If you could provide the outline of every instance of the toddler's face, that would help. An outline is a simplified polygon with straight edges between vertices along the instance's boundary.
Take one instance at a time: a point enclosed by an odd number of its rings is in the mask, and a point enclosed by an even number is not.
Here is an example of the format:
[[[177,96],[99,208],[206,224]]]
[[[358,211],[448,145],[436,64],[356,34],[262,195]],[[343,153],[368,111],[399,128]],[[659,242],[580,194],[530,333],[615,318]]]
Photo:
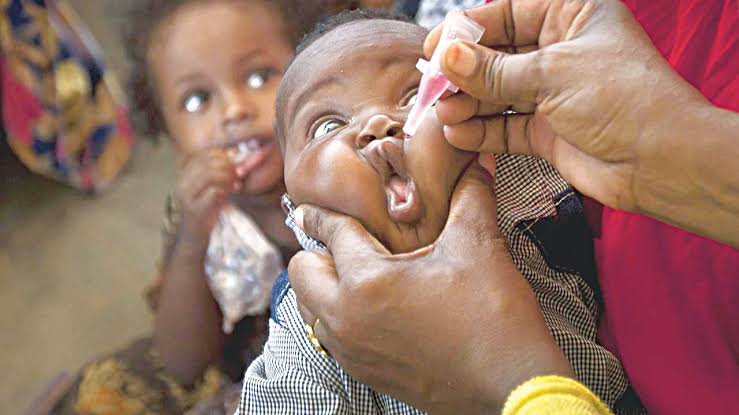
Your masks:
[[[394,253],[407,252],[434,242],[446,223],[451,195],[462,172],[474,155],[454,149],[445,141],[442,128],[434,114],[428,116],[414,137],[405,140],[402,129],[412,105],[421,76],[415,65],[422,52],[425,30],[412,24],[382,20],[367,20],[340,26],[322,37],[300,54],[288,70],[278,100],[278,115],[285,139],[285,181],[288,192],[297,204],[310,203],[350,215],[358,220]]]
[[[279,15],[260,2],[241,2],[221,0],[186,4],[163,22],[154,37],[149,52],[149,60],[165,120],[180,155],[185,157],[210,146],[229,148],[245,142],[253,152],[244,164],[249,170],[245,182],[244,191],[254,194],[267,192],[282,183],[283,164],[273,131],[275,95],[284,69],[293,52],[293,48],[283,34],[283,22]]]

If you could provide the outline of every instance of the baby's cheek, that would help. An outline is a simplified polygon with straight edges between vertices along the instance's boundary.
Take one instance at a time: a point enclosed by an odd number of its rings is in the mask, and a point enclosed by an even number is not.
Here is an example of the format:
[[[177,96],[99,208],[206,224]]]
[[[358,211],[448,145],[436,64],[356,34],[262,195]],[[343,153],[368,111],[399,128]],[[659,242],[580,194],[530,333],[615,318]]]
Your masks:
[[[367,225],[374,227],[379,226],[378,217],[386,209],[383,189],[378,174],[366,163],[358,158],[355,152],[338,145],[327,145],[317,151],[311,156],[304,155],[298,167],[292,171],[287,180],[288,191],[296,203],[310,203],[352,216]]]

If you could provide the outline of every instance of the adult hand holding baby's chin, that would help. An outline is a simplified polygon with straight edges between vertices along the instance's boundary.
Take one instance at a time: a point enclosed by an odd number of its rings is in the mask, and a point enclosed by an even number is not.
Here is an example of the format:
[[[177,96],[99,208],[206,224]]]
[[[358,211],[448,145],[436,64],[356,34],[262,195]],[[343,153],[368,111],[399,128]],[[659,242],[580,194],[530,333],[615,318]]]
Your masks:
[[[315,326],[316,336],[333,357],[356,379],[376,389],[427,411],[439,412],[488,413],[499,410],[511,390],[534,375],[557,374],[572,376],[571,368],[545,325],[536,298],[526,281],[513,264],[496,221],[497,204],[490,175],[475,162],[463,175],[453,195],[448,222],[436,243],[408,254],[392,255],[353,218],[312,206],[301,205],[303,230],[327,244],[331,253],[300,252],[289,263],[289,275],[301,307],[304,321]],[[493,157],[482,158],[488,171],[494,171]]]
[[[486,28],[479,45],[462,42],[452,44],[441,58],[443,72],[466,94],[456,94],[438,103],[437,113],[449,142],[462,149],[488,153],[533,154],[550,161],[575,188],[610,207],[641,212],[717,239],[731,240],[725,225],[712,228],[704,219],[706,211],[717,211],[717,203],[709,204],[708,200],[726,196],[726,175],[731,173],[728,162],[711,167],[708,160],[726,152],[718,137],[727,138],[737,115],[713,107],[690,85],[671,69],[626,7],[619,0],[497,0],[465,13]],[[442,30],[438,26],[427,37],[424,49],[426,56],[432,56]],[[731,224],[731,203],[724,202],[715,223]],[[502,116],[507,109],[520,114]],[[713,168],[722,172],[705,173]]]

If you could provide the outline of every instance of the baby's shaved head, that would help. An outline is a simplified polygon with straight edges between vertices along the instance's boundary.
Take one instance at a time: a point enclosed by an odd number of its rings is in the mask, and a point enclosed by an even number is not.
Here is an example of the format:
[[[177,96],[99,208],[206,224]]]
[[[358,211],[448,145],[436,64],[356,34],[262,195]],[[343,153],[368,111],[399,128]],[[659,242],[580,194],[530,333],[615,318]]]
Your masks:
[[[285,73],[277,93],[276,127],[283,152],[285,185],[288,193],[296,204],[313,204],[353,217],[392,253],[409,252],[431,243],[437,238],[446,221],[451,195],[459,177],[474,155],[455,149],[445,139],[442,126],[432,110],[412,139],[405,139],[402,130],[416,97],[421,77],[416,64],[423,55],[423,44],[428,32],[424,28],[385,12],[353,12],[335,17],[305,39]]]
[[[277,94],[276,107],[277,114],[275,129],[278,140],[284,153],[286,127],[284,123],[285,107],[288,96],[295,91],[299,81],[305,79],[304,73],[313,71],[315,65],[321,65],[321,56],[324,49],[321,45],[328,44],[335,50],[341,50],[347,48],[355,49],[361,47],[371,46],[373,38],[380,34],[394,34],[407,38],[412,42],[423,41],[427,33],[426,29],[413,23],[408,17],[402,14],[384,9],[372,10],[365,10],[359,9],[342,12],[325,20],[303,38],[297,47],[295,56],[289,64]]]

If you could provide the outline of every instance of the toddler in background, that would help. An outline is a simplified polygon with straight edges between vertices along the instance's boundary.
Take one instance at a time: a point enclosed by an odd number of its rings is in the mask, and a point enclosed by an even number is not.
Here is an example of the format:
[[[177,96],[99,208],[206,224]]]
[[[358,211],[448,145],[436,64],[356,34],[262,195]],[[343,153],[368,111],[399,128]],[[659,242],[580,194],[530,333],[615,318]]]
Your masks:
[[[279,198],[285,192],[282,159],[273,130],[275,94],[285,68],[301,35],[319,19],[324,2],[297,0],[161,0],[144,2],[131,14],[130,45],[136,66],[131,84],[137,127],[147,135],[165,134],[173,140],[177,161],[176,187],[167,204],[160,275],[148,298],[156,314],[153,339],[141,340],[111,357],[85,366],[76,385],[57,408],[58,414],[96,414],[183,413],[201,404],[197,411],[209,413],[232,413],[216,395],[230,390],[238,394],[231,386],[240,379],[246,365],[260,353],[265,339],[270,287],[298,246],[284,222]]]

